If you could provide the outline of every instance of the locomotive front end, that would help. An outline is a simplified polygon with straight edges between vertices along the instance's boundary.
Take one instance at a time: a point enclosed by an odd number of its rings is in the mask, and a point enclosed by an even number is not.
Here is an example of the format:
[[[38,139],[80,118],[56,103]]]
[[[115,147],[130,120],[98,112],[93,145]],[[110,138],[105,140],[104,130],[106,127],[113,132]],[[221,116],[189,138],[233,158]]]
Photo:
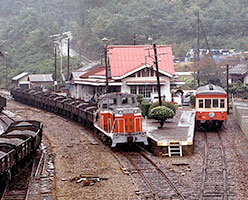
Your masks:
[[[141,111],[138,107],[136,97],[135,95],[119,93],[115,93],[111,94],[108,94],[101,97],[99,99],[96,124],[95,127],[108,137],[110,138],[112,145],[110,146],[115,147],[119,143],[143,143],[146,145],[148,144],[147,139],[146,133],[142,129],[142,118]]]

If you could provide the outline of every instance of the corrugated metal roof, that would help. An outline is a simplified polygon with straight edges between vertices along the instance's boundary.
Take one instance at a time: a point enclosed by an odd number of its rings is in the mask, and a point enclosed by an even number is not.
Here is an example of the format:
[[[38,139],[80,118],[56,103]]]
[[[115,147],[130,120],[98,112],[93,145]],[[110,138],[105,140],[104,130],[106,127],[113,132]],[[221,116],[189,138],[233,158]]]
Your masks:
[[[134,70],[143,65],[147,64],[153,66],[154,66],[154,53],[153,46],[151,45],[111,45],[113,46],[108,46],[108,50],[109,62],[111,69],[111,73],[113,77],[120,77]],[[157,47],[157,53],[159,62],[158,63],[159,69],[170,74],[174,74],[174,68],[172,56],[172,50],[170,45],[162,45],[164,46]]]
[[[16,81],[28,75],[30,73],[28,72],[22,72],[22,73],[12,78],[13,81]]]
[[[32,82],[53,82],[52,74],[32,74],[34,75],[29,75],[29,81]]]
[[[108,47],[109,64],[111,69],[111,74],[113,78],[118,77],[122,77],[131,72],[136,70],[141,67],[146,65],[154,66],[154,53],[152,45],[112,45]],[[164,72],[171,75],[174,74],[174,67],[173,63],[171,46],[167,45],[157,47],[158,60],[159,60],[158,64],[160,72]],[[97,66],[97,67],[89,71],[85,74],[80,77],[84,78],[90,75],[105,76],[105,67]]]
[[[248,66],[245,64],[237,64],[239,65],[235,65],[229,72],[229,74],[238,74],[243,75],[247,73],[248,71]]]

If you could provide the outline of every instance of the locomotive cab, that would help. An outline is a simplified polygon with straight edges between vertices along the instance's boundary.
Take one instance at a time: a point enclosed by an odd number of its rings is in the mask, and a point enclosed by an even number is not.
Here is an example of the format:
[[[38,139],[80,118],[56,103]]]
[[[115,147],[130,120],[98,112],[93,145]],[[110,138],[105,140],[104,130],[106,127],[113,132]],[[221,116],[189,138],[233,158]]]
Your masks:
[[[116,146],[117,143],[138,142],[143,142],[144,144],[148,144],[146,134],[142,130],[142,119],[141,110],[139,109],[135,95],[122,93],[112,93],[104,95],[99,97],[98,107],[96,115],[95,126],[98,129],[104,134],[111,139],[112,143],[112,147]]]

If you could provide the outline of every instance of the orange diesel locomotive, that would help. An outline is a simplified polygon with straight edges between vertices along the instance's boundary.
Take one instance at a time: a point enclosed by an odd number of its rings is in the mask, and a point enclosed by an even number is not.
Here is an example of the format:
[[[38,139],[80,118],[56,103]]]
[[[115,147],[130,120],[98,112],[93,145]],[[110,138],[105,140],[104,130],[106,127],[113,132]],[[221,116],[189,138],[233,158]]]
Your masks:
[[[117,143],[139,142],[143,143],[148,146],[147,136],[142,130],[142,118],[141,111],[137,104],[136,96],[131,94],[121,93],[111,93],[99,97],[98,102],[98,108],[96,114],[95,123],[94,125],[99,131],[106,139],[110,139],[112,147],[115,147]]]
[[[227,94],[224,89],[218,86],[213,85],[209,84],[209,85],[199,87],[196,91],[196,123],[197,127],[210,128],[221,128],[223,122],[227,120]]]

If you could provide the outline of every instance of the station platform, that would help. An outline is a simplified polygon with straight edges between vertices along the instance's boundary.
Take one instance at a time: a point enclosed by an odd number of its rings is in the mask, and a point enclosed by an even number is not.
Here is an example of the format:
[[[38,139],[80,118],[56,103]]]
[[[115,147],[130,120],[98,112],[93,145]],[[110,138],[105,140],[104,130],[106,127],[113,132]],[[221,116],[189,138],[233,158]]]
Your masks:
[[[164,124],[163,128],[158,128],[159,124],[157,120],[145,119],[143,123],[143,129],[147,132],[148,139],[151,144],[152,151],[157,155],[167,156],[171,157],[172,156],[180,156],[189,155],[193,153],[193,143],[195,124],[195,110],[188,108],[179,108],[176,114],[173,119],[166,120],[165,124]]]

